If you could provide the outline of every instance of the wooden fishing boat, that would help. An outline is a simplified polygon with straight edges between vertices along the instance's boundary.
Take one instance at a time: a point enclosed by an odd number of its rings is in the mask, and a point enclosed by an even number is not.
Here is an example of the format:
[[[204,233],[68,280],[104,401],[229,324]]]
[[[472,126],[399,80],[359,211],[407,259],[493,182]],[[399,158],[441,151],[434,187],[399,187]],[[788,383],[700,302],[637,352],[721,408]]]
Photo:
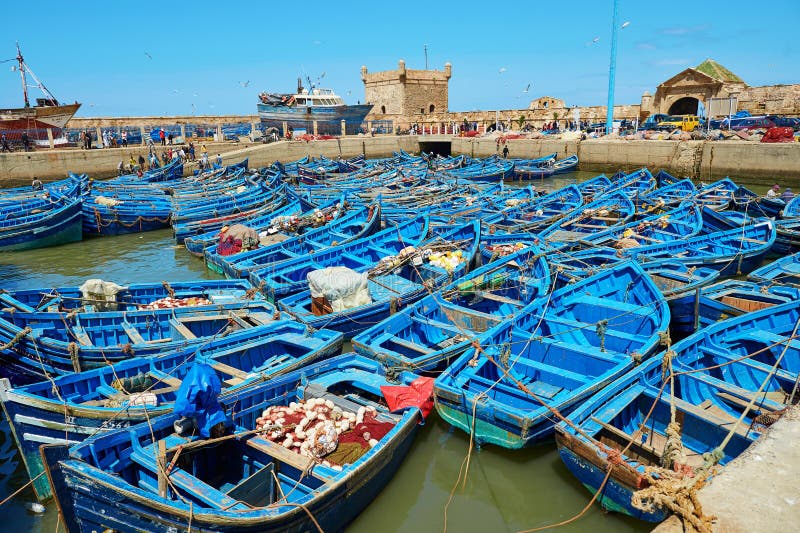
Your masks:
[[[277,262],[273,262],[248,271],[249,279],[254,286],[261,287],[271,301],[302,291],[307,288],[306,276],[309,272],[332,266],[344,266],[364,269],[365,265],[370,265],[385,256],[395,255],[408,246],[416,247],[427,238],[429,227],[429,220],[427,216],[421,216],[387,228],[372,235],[341,245],[327,247],[319,251]]]
[[[759,265],[774,243],[776,236],[775,226],[770,220],[731,230],[692,237],[682,241],[669,242],[620,250],[621,256],[644,261],[664,261],[679,262],[689,266],[715,268],[724,276],[729,276],[745,274],[753,270]]]
[[[668,355],[655,357],[602,391],[569,416],[569,423],[558,424],[556,438],[561,457],[569,470],[593,493],[603,487],[598,501],[604,508],[655,522],[665,519],[671,512],[657,504],[649,504],[644,494],[670,496],[659,489],[658,478],[680,483],[698,476],[701,483],[709,477],[709,464],[725,465],[738,456],[759,436],[761,429],[779,416],[795,389],[800,368],[797,343],[791,340],[800,321],[800,301],[795,301],[716,323],[672,346]],[[681,450],[676,459],[670,452],[671,448]],[[674,375],[674,386],[669,384],[669,375]]]
[[[705,267],[690,267],[679,262],[662,261],[652,262],[643,261],[641,265],[668,301],[672,298],[685,294],[714,283],[721,276],[718,270]],[[552,268],[555,272],[555,287],[559,288],[595,274],[602,269],[609,268],[621,262],[628,260],[620,256],[616,250],[604,246],[575,252],[551,254],[548,258]],[[676,320],[673,314],[672,321]]]
[[[791,219],[776,220],[775,223],[777,233],[775,242],[772,249],[772,252],[779,255],[791,254],[800,251],[800,218],[789,218]]]
[[[715,211],[707,206],[702,206],[703,228],[703,233],[713,233],[742,227],[754,223],[756,220],[752,218],[745,213],[734,211],[725,210],[721,211]]]
[[[796,286],[800,286],[800,253],[796,253],[788,256],[781,257],[753,271],[748,275],[748,279],[757,283],[764,284],[782,284]]]
[[[93,187],[84,197],[82,211],[82,230],[85,235],[115,235],[146,232],[169,227],[173,209],[171,200],[165,193],[151,188],[148,194],[137,188],[127,190],[118,188]]]
[[[610,179],[603,174],[602,174],[584,182],[577,184],[577,186],[583,195],[586,203],[590,202],[610,188],[612,184]]]
[[[261,295],[245,280],[196,280],[153,283],[141,283],[119,286],[117,291],[112,294],[90,294],[91,290],[87,287],[87,295],[82,294],[81,287],[40,288],[3,291],[0,295],[0,302],[4,307],[28,313],[62,311],[100,312],[105,311],[133,311],[152,305],[160,300],[169,299],[173,301],[164,303],[176,306],[190,306],[195,309],[239,302],[245,303],[262,300]]]
[[[734,194],[733,201],[733,207],[738,211],[742,211],[753,217],[777,218],[786,206],[785,202],[779,198],[772,198],[761,196],[744,186],[739,186]]]
[[[476,160],[471,163],[460,168],[448,170],[445,174],[449,177],[457,180],[459,179],[483,181],[499,181],[512,178],[514,171],[514,162],[497,158],[489,158],[480,161]]]
[[[581,240],[592,234],[622,225],[631,220],[635,213],[635,206],[625,193],[618,191],[613,193],[602,195],[591,203],[577,207],[549,226],[539,232],[541,238],[551,243],[562,243],[567,244]]]
[[[666,185],[662,185],[648,193],[642,195],[635,199],[638,211],[647,211],[656,208],[664,208],[677,207],[682,203],[692,198],[696,192],[696,187],[690,179],[686,178]],[[656,181],[660,183],[656,176]]]
[[[591,233],[583,237],[579,242],[581,246],[613,246],[617,244],[624,244],[628,246],[656,244],[681,240],[693,237],[699,234],[704,226],[700,208],[689,202],[684,202],[677,207],[633,220],[621,225]]]
[[[232,222],[229,224],[243,224],[259,233],[270,228],[273,220],[279,217],[301,216],[302,212],[300,201],[292,201],[285,205],[285,198],[281,198],[254,211],[246,217]],[[214,255],[218,255],[216,246],[220,238],[222,227],[218,230],[211,230],[204,233],[189,236],[184,238],[183,243],[189,253],[198,257],[204,257],[205,251],[209,248],[214,247]]]
[[[380,392],[394,385],[411,385],[418,377],[403,371],[389,381],[378,363],[352,353],[313,365],[226,398],[224,412],[230,418],[223,440],[177,435],[173,427],[179,415],[166,415],[123,431],[96,436],[68,449],[46,446],[45,455],[66,529],[76,533],[128,527],[149,531],[155,523],[180,530],[236,532],[343,530],[375,497],[390,480],[405,457],[420,426],[420,409],[415,406],[391,413]],[[312,460],[269,439],[270,433],[255,431],[264,410],[272,406],[311,405],[311,399],[331,405],[346,418],[371,408],[357,428],[368,427],[374,438],[371,448],[351,445],[352,458],[340,454]],[[338,440],[361,444],[363,432],[356,437],[344,432]],[[161,477],[163,490],[159,490],[159,462],[171,465]]]
[[[576,185],[568,185],[553,192],[504,209],[500,212],[500,216],[485,219],[490,233],[498,231],[512,233],[533,231],[548,226],[583,204],[583,196]]]
[[[118,312],[83,313],[0,311],[0,342],[9,346],[0,356],[8,366],[19,372],[44,379],[48,376],[100,367],[130,358],[165,353],[190,345],[198,345],[212,338],[274,321],[278,316],[273,305],[264,301],[217,304],[212,308],[206,307],[197,310],[190,307]]]
[[[529,247],[475,270],[354,337],[351,343],[356,352],[378,360],[385,366],[404,368],[415,372],[438,369],[447,365],[469,347],[471,341],[483,332],[512,317],[530,302],[547,294],[551,288],[550,271],[543,253],[536,247]]]
[[[44,195],[13,202],[14,206],[7,206],[0,208],[2,219],[0,219],[0,251],[26,250],[58,245],[81,240],[81,209],[80,182],[73,182],[65,192],[49,191]]]
[[[371,235],[380,229],[381,219],[380,203],[366,207],[355,208],[323,226],[307,230],[301,234],[293,233],[286,229],[280,229],[272,234],[271,243],[255,249],[226,256],[220,256],[215,245],[205,250],[204,257],[207,265],[210,269],[232,278],[247,277],[251,271],[283,261],[306,256],[332,246],[342,245]]]
[[[555,160],[556,155],[552,154],[539,159],[520,163],[516,160],[515,161],[513,177],[520,180],[543,178],[552,176],[556,174],[569,172],[577,169],[579,161],[577,155],[572,155],[560,160]]]
[[[666,332],[669,324],[669,309],[659,290],[637,263],[625,262],[554,292],[547,298],[537,300],[519,312],[516,317],[487,332],[478,339],[479,349],[469,349],[437,378],[434,392],[437,411],[445,421],[472,435],[478,443],[489,443],[508,448],[519,448],[545,438],[553,432],[553,408],[565,415],[633,367],[635,362],[648,357],[658,344],[660,334]]]
[[[783,285],[762,285],[752,282],[729,279],[703,288],[698,292],[669,299],[669,303],[672,315],[671,330],[673,337],[682,338],[696,331],[701,330],[721,320],[772,307],[800,298],[800,289]]]
[[[158,356],[137,357],[114,365],[62,376],[20,387],[13,387],[7,379],[0,380],[0,399],[21,453],[38,498],[42,501],[52,496],[47,477],[39,477],[43,470],[38,448],[43,444],[76,444],[93,435],[131,426],[172,410],[177,392],[193,361],[198,360],[208,364],[220,379],[222,399],[236,391],[273,378],[316,361],[340,353],[343,340],[340,334],[324,330],[312,332],[294,322],[281,321],[235,332],[225,337],[214,339],[200,346],[191,346]]]
[[[457,279],[470,270],[477,252],[480,238],[480,223],[475,221],[435,236],[417,245],[411,250],[399,243],[393,248],[371,248],[359,255],[344,253],[338,254],[331,266],[345,266],[359,273],[366,273],[369,299],[358,305],[335,309],[330,297],[320,310],[318,301],[311,292],[311,287],[276,300],[280,309],[302,323],[313,328],[325,328],[342,332],[347,340],[371,326],[380,322],[405,306],[436,290],[445,284]],[[454,263],[446,263],[439,260],[443,254],[455,259]]]
[[[787,202],[781,214],[782,218],[788,219],[800,217],[800,196],[796,196]]]
[[[736,192],[740,187],[727,177],[700,188],[695,196],[694,202],[701,206],[706,206],[715,211],[723,211],[729,209],[734,199]]]

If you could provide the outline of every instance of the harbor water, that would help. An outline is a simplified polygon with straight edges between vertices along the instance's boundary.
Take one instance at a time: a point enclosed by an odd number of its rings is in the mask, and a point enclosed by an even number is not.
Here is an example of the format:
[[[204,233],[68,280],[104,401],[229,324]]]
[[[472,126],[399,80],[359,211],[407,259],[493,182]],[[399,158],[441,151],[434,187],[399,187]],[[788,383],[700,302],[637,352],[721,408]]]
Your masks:
[[[403,465],[387,487],[347,530],[352,532],[393,531],[414,533],[445,530],[445,508],[448,531],[518,531],[563,521],[579,513],[589,501],[590,493],[563,467],[553,441],[530,449],[513,451],[487,446],[471,454],[467,480],[461,484],[457,482],[469,450],[469,436],[453,430],[433,414],[423,428]],[[169,229],[154,232],[93,239],[57,247],[0,255],[0,288],[9,289],[79,285],[89,278],[100,278],[121,284],[215,278],[220,277],[206,269],[202,261],[189,255],[181,245],[177,247]],[[28,510],[28,504],[35,501],[32,490],[27,488],[3,508],[3,531],[56,532],[58,521],[55,502],[45,502],[46,512],[38,515]],[[582,518],[558,529],[564,531],[620,532],[649,531],[652,525],[619,515],[606,513],[594,505]],[[0,436],[0,500],[26,484],[27,478],[6,423],[2,421]],[[577,172],[535,183],[536,187],[551,190],[567,184],[593,177],[595,173]],[[771,183],[762,183],[752,188],[762,194]]]

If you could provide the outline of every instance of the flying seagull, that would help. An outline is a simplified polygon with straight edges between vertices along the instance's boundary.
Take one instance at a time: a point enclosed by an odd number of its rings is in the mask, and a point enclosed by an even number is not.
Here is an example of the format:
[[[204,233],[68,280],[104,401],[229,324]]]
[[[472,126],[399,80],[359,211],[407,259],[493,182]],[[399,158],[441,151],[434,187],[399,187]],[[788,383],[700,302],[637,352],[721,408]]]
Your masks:
[[[507,68],[505,67],[501,67],[498,72],[501,74],[507,71]]]
[[[248,80],[243,82],[241,81],[240,80],[239,85],[242,87],[248,87],[250,80]]]
[[[530,82],[523,91],[525,93],[527,93],[529,90],[531,86]]]
[[[144,55],[151,60],[153,59],[151,55],[146,51],[145,50]]]
[[[630,25],[630,21],[626,21],[622,24],[621,28],[623,29],[629,26]]]

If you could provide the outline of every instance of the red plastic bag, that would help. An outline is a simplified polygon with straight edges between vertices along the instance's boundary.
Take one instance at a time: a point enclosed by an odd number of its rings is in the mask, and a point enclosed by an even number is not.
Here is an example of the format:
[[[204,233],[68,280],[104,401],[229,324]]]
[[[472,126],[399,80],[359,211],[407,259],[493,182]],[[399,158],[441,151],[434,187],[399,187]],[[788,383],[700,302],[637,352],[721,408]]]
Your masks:
[[[423,421],[427,418],[433,407],[432,394],[433,396],[434,379],[429,377],[419,377],[412,382],[409,386],[382,386],[381,391],[391,412],[401,411],[410,407],[415,407],[419,409],[421,413]]]

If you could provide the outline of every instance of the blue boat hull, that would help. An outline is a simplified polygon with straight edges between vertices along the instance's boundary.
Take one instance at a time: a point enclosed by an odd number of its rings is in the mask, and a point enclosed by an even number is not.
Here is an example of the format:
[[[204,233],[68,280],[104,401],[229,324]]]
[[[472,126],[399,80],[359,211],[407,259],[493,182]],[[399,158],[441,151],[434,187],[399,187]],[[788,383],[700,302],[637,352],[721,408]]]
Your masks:
[[[80,204],[77,204],[77,209],[64,220],[54,225],[43,229],[38,228],[5,237],[0,237],[0,251],[14,251],[34,249],[53,246],[80,241],[82,237]]]

